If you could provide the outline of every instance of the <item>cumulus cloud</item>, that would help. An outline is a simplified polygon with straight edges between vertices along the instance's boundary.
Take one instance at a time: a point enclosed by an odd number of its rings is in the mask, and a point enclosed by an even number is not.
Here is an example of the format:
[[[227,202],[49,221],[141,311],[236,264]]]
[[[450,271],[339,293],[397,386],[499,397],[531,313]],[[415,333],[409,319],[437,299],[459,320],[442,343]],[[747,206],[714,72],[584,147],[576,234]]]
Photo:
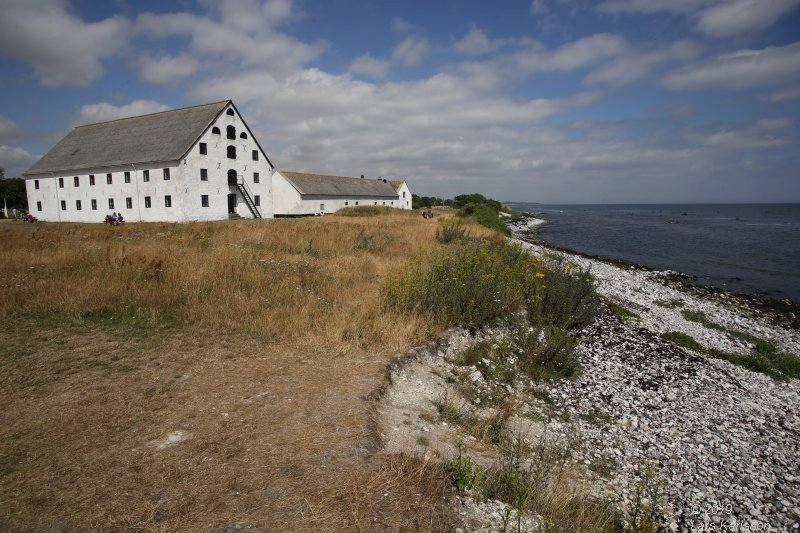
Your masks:
[[[692,42],[683,40],[676,42],[665,48],[653,50],[643,50],[639,48],[632,48],[590,72],[584,80],[584,83],[591,85],[601,84],[613,87],[621,87],[648,77],[654,69],[664,64],[677,61],[684,61],[695,58],[699,52],[699,47]]]
[[[417,27],[402,17],[396,17],[392,19],[391,24],[392,29],[397,33],[402,34],[408,33],[414,30]]]
[[[6,177],[15,177],[19,176],[36,162],[40,156],[33,155],[23,148],[15,146],[0,145],[0,167],[4,167]]]
[[[781,47],[770,47],[759,50],[741,50],[688,65],[668,74],[662,81],[667,87],[676,90],[695,90],[711,88],[728,89],[738,89],[762,85],[778,85],[795,82],[800,78],[800,42]]]
[[[19,135],[19,131],[15,122],[14,121],[3,116],[0,116],[0,142],[8,142],[16,139]]]
[[[175,56],[168,56],[160,57],[142,56],[139,60],[139,77],[144,80],[157,85],[172,85],[178,82],[182,81],[196,72],[199,66],[199,60],[185,54]]]
[[[766,29],[776,22],[779,18],[800,6],[800,0],[773,0],[766,2],[762,0],[735,0],[715,5],[701,12],[698,16],[696,26],[698,31],[715,38],[723,38]]]
[[[533,0],[530,7],[530,13],[534,15],[540,15],[548,13],[549,9],[544,0]]]
[[[0,52],[30,65],[40,83],[46,86],[86,86],[103,75],[103,60],[115,54],[127,43],[129,24],[124,18],[115,17],[96,22],[86,22],[68,12],[66,2],[62,0],[4,0],[2,8],[4,13],[0,19]]]
[[[492,40],[487,37],[485,33],[476,26],[473,25],[467,35],[458,41],[453,45],[454,49],[459,53],[466,56],[480,56],[497,50],[502,44],[502,40]]]
[[[538,47],[530,48],[516,52],[513,57],[516,67],[528,73],[551,71],[570,71],[597,64],[604,60],[626,52],[627,46],[625,40],[618,36],[606,33],[601,33],[566,43],[554,51],[542,50]]]
[[[402,40],[393,50],[393,58],[406,66],[414,66],[420,63],[430,50],[430,45],[426,38],[414,36],[409,36]]]
[[[800,4],[800,0],[625,0],[607,0],[598,5],[598,11],[608,13],[651,14],[663,12],[686,15],[691,19],[696,31],[715,38],[724,38],[763,30],[771,26],[782,16],[796,9]]]
[[[383,80],[388,77],[390,66],[388,61],[375,59],[368,54],[365,54],[355,59],[350,65],[348,71],[354,74],[363,75],[378,80]]]
[[[128,104],[119,106],[104,102],[93,104],[82,105],[73,123],[75,125],[80,125],[106,121],[163,111],[170,109],[170,107],[151,100],[134,100]]]
[[[297,17],[290,0],[271,0],[262,3],[255,0],[227,0],[223,3],[209,2],[209,13],[202,15],[187,13],[143,13],[136,19],[136,29],[139,34],[155,40],[177,37],[189,40],[188,47],[180,56],[179,66],[186,72],[192,67],[191,59],[206,64],[210,62],[221,68],[228,67],[232,62],[244,67],[258,66],[285,73],[297,70],[316,57],[326,48],[323,42],[305,43],[277,29],[277,27]]]

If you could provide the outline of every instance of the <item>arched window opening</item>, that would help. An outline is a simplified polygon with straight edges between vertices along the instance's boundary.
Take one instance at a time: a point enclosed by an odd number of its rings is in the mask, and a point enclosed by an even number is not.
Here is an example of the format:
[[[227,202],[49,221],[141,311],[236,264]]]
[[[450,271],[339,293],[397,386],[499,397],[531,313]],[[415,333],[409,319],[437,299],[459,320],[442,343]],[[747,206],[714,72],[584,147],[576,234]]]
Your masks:
[[[220,128],[215,126],[215,127],[212,128],[212,134],[221,134]]]
[[[235,114],[232,108],[228,108],[226,112],[227,115],[231,116],[235,116]]]
[[[234,126],[230,125],[226,128],[227,139],[235,140],[236,138],[236,131]]]
[[[236,159],[236,147],[234,146],[228,146],[227,149],[227,158],[232,159]]]
[[[228,185],[235,186],[237,183],[237,173],[235,169],[229,169],[227,173],[228,181]]]
[[[241,132],[240,134],[240,138],[243,139],[247,139],[248,137],[248,136],[245,132]]]

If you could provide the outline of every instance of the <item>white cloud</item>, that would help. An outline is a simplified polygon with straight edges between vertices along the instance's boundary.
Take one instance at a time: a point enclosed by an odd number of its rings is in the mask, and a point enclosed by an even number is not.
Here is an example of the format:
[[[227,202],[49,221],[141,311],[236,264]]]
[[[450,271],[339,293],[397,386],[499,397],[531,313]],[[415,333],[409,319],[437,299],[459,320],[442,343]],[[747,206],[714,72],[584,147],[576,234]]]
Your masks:
[[[292,9],[292,3],[287,0],[271,0],[263,4],[252,0],[227,0],[222,4],[208,3],[213,6],[206,16],[184,13],[170,13],[164,14],[144,13],[137,18],[136,27],[139,34],[158,40],[173,37],[189,38],[189,45],[182,53],[181,68],[188,69],[191,65],[187,62],[190,58],[204,65],[211,63],[216,67],[229,70],[232,63],[239,66],[258,66],[283,73],[295,71],[319,55],[326,46],[324,42],[304,43],[280,31],[275,27],[298,16]]]
[[[388,77],[390,66],[388,61],[375,59],[368,54],[365,54],[355,59],[350,65],[348,71],[354,74],[367,76],[377,80],[383,80]]]
[[[774,103],[783,103],[791,101],[800,98],[800,86],[795,86],[774,92],[768,96],[768,100]]]
[[[591,85],[601,84],[613,87],[621,87],[648,77],[655,68],[666,63],[677,61],[684,61],[695,58],[699,52],[698,46],[689,41],[678,41],[666,48],[653,50],[644,50],[637,48],[631,48],[621,55],[595,69],[585,78],[584,82]]]
[[[23,148],[14,146],[0,145],[0,167],[5,168],[5,176],[8,178],[20,176],[25,171],[33,165],[39,158],[39,156],[33,155]]]
[[[514,54],[514,62],[517,67],[528,73],[551,71],[570,71],[597,64],[604,60],[616,56],[625,52],[627,48],[625,41],[621,37],[606,33],[601,33],[580,39],[563,45],[554,51],[545,51],[535,48],[520,51]]]
[[[139,61],[139,77],[144,80],[157,85],[172,85],[178,82],[182,81],[196,72],[199,66],[198,60],[185,54],[173,56],[158,57],[142,56]]]
[[[779,85],[796,81],[800,76],[800,42],[781,47],[770,47],[759,50],[740,50],[736,52],[719,56],[683,67],[667,75],[663,81],[666,86],[675,90],[695,90],[711,88],[736,89],[762,85]]]
[[[456,51],[461,54],[467,56],[479,56],[498,50],[504,41],[498,40],[492,40],[487,37],[485,33],[476,26],[473,25],[467,35],[453,45]]]
[[[104,102],[93,104],[82,105],[73,123],[76,125],[80,125],[106,121],[163,111],[170,109],[170,107],[151,100],[134,100],[128,104],[119,106]]]
[[[698,31],[715,38],[723,38],[765,29],[769,27],[782,16],[796,9],[800,4],[800,0],[735,0],[720,3],[701,12],[698,17],[696,27]]]
[[[753,124],[736,127],[730,127],[708,132],[693,132],[688,135],[691,140],[703,143],[709,146],[722,147],[737,150],[769,148],[787,144],[790,140],[785,136],[781,135],[781,131],[792,126],[793,120],[783,117],[762,119]]]
[[[4,0],[2,7],[3,13],[0,19],[0,52],[30,65],[41,84],[48,86],[86,86],[101,77],[103,73],[102,60],[111,57],[127,43],[129,23],[120,17],[109,18],[98,22],[86,22],[68,12],[66,2],[62,0]]]
[[[14,121],[3,116],[0,116],[0,142],[8,142],[16,139],[19,135],[19,131],[15,122]]]
[[[424,37],[410,36],[404,39],[397,45],[393,51],[393,58],[406,66],[414,66],[420,63],[430,50],[430,45]]]
[[[530,7],[530,13],[534,15],[540,15],[548,13],[549,9],[544,0],[533,0]]]
[[[663,12],[688,16],[693,23],[696,31],[715,38],[724,38],[764,30],[776,22],[779,18],[800,6],[800,0],[606,0],[596,7],[598,11],[607,13],[652,14]]]
[[[402,34],[408,33],[414,30],[417,27],[402,17],[396,17],[392,19],[391,24],[392,29],[397,33]]]

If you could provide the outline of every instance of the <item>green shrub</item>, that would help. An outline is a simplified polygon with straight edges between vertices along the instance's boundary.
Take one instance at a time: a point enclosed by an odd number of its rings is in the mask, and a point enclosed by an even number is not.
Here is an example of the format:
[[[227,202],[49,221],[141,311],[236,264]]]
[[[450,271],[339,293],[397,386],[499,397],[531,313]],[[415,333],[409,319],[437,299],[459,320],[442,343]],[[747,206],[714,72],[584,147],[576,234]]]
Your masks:
[[[496,230],[506,235],[510,235],[510,231],[505,224],[499,215],[499,211],[489,204],[470,203],[459,209],[459,216],[464,217],[473,217],[477,223],[485,227]]]
[[[534,379],[548,378],[546,379],[568,378],[576,375],[580,367],[579,358],[575,352],[576,340],[564,330],[554,326],[547,326],[541,329],[535,329],[522,333],[518,332],[517,343],[520,349],[519,360],[521,370]]]
[[[443,244],[450,244],[469,237],[469,231],[464,225],[457,221],[453,222],[442,222],[436,233],[436,237],[439,242]]]
[[[384,302],[388,309],[403,312],[414,312],[429,315],[443,325],[465,324],[477,325],[508,316],[523,307],[528,286],[536,268],[533,258],[519,246],[500,241],[483,240],[479,241],[464,241],[444,251],[437,253],[429,260],[414,259],[402,269],[389,277],[383,291]]]
[[[527,301],[527,308],[529,319],[533,324],[551,325],[567,329],[580,328],[590,323],[596,317],[600,302],[595,290],[594,280],[588,270],[576,267],[561,256],[546,256],[541,262],[540,268],[536,276],[541,276],[542,283],[535,284]]]

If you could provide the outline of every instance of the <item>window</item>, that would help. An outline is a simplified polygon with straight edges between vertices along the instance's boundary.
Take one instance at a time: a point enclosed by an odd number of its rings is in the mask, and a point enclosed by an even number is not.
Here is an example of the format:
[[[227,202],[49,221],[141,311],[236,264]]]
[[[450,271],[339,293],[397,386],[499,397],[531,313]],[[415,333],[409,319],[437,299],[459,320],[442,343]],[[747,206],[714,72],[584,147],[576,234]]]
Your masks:
[[[76,176],[72,179],[74,179],[74,187],[79,187],[79,178],[80,177]]]
[[[37,211],[42,211],[42,208],[41,201],[37,201],[36,203],[37,207]]]
[[[34,185],[36,190],[38,190],[40,186],[39,185],[39,180],[34,180]]]
[[[110,173],[108,173],[106,174],[107,184],[112,184],[113,180],[112,179],[112,174]]]
[[[93,210],[97,210],[97,200],[95,199],[91,199],[91,209]]]
[[[227,149],[227,158],[232,159],[236,159],[236,150],[235,146],[228,146]]]
[[[171,195],[167,195],[164,197],[165,203],[165,207],[170,208],[172,205],[171,199]]]
[[[201,143],[203,142],[199,143],[199,153],[202,155],[207,155],[207,143]]]
[[[212,134],[219,134],[221,133],[219,127],[216,127],[216,126],[212,128]]]
[[[208,174],[207,169],[200,169],[200,177],[201,181],[208,181]]]
[[[257,207],[261,205],[260,202],[260,195],[254,195],[254,203]]]
[[[80,211],[81,210],[82,210],[81,200],[76,200],[76,210]]]
[[[236,138],[236,131],[234,126],[230,125],[226,127],[226,138],[228,139],[235,140]]]
[[[260,176],[258,172],[254,172],[253,177],[253,182],[256,183],[260,183]]]
[[[376,202],[375,200],[374,205],[377,205],[377,201]]]
[[[60,188],[64,188],[64,182],[63,178],[58,178],[59,189]]]
[[[355,201],[355,205],[359,205],[359,202],[357,201]]]
[[[125,171],[127,172],[124,172],[124,183],[130,183],[131,181],[131,176],[129,171]]]
[[[148,182],[150,181],[149,170],[143,170],[142,175],[143,182]]]
[[[95,176],[93,175],[89,175],[89,184],[90,186],[94,186],[95,184]]]
[[[170,169],[168,168],[164,168],[163,171],[163,179],[166,181],[170,180]]]
[[[132,209],[132,197],[127,197],[126,200],[126,208],[128,209]]]
[[[144,199],[144,204],[145,208],[151,208],[151,197],[149,196],[145,196]]]
[[[257,150],[253,150],[252,153],[252,158],[254,161],[258,161],[258,152]]]
[[[66,201],[64,200],[62,200],[61,203],[61,210],[64,211],[67,209],[66,205]]]
[[[348,206],[349,204],[349,202],[347,201],[345,201],[345,206]]]
[[[325,204],[323,203],[321,204],[320,205],[320,212],[324,212],[325,210]]]
[[[248,139],[248,135],[244,132],[241,132],[240,137],[242,139]]]
[[[112,210],[114,209],[114,200],[113,198],[109,198],[108,201],[108,208]]]
[[[227,115],[231,116],[235,116],[235,114],[232,108],[228,108],[226,112]]]
[[[201,206],[204,207],[209,207],[209,199],[208,195],[201,195]]]

